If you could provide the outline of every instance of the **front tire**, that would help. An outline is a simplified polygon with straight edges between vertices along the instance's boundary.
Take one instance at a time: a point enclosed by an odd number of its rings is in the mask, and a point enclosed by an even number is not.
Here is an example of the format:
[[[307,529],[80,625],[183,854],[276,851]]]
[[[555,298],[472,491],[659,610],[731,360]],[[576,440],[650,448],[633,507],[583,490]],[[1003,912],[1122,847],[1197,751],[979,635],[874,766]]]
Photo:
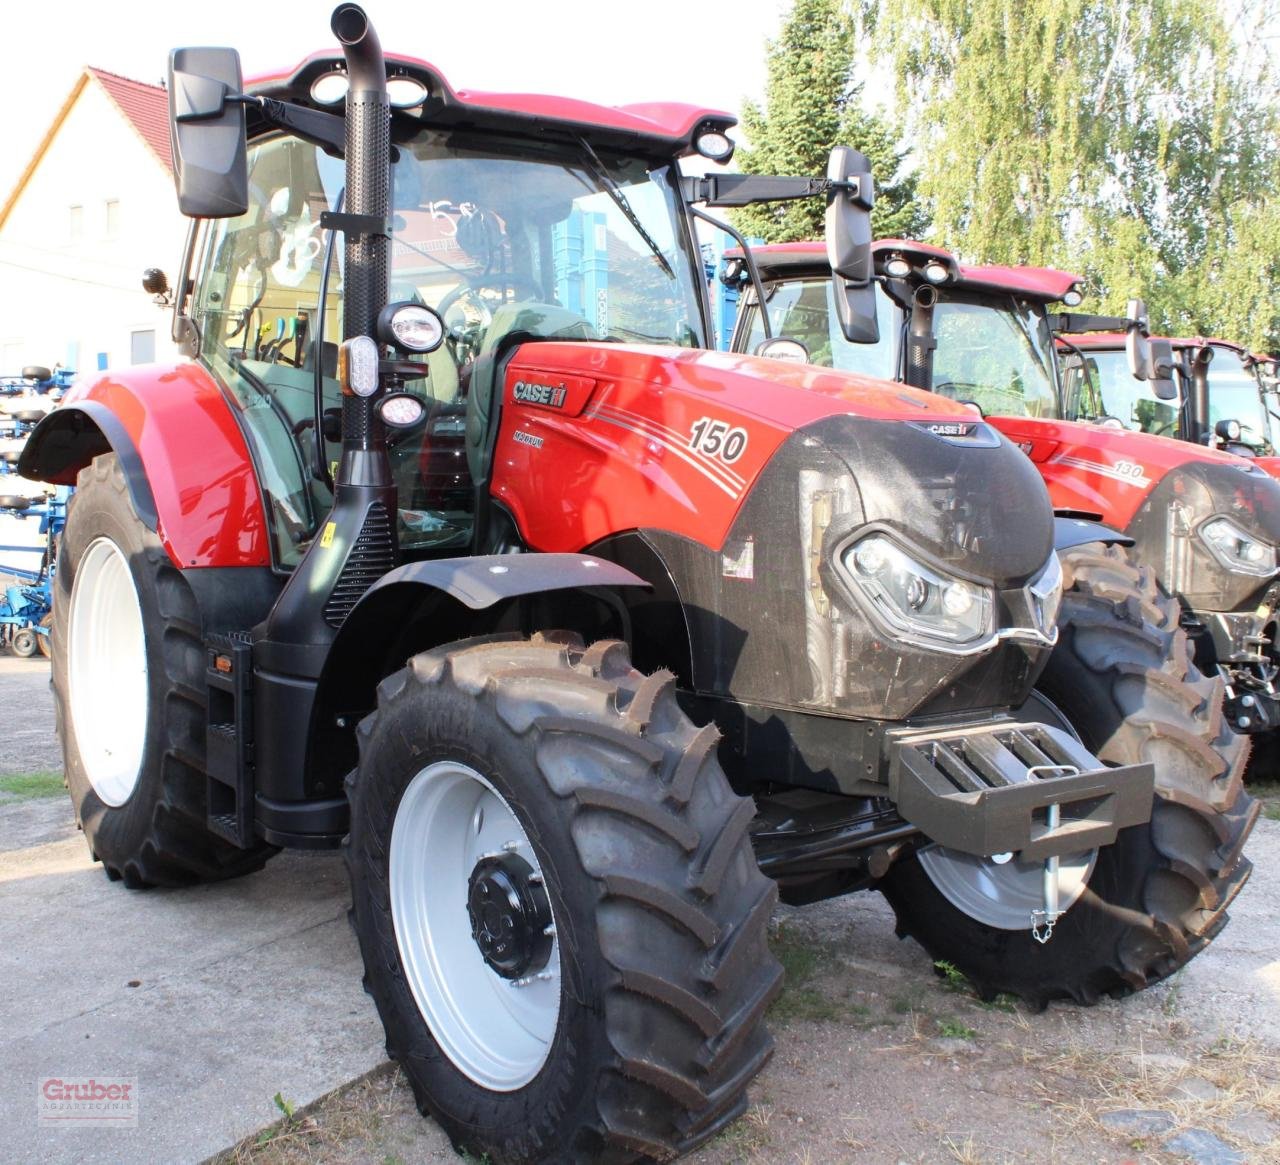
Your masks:
[[[916,938],[933,959],[958,967],[985,999],[1006,991],[1038,1007],[1060,997],[1091,1005],[1104,995],[1123,996],[1166,978],[1206,947],[1227,922],[1226,907],[1247,879],[1252,865],[1241,852],[1259,810],[1241,783],[1250,743],[1227,726],[1222,713],[1222,683],[1196,669],[1175,602],[1160,597],[1145,568],[1134,567],[1106,548],[1090,546],[1063,553],[1064,597],[1058,624],[1061,637],[1037,686],[1095,755],[1108,764],[1154,763],[1157,777],[1151,821],[1122,831],[1114,843],[1099,850],[1082,895],[1059,920],[1047,944],[1036,943],[1028,929],[1001,929],[979,921],[947,900],[916,855],[896,864],[881,885],[897,916],[898,935]]]
[[[276,850],[263,844],[242,851],[209,832],[206,826],[205,726],[206,714],[205,662],[199,610],[191,590],[154,533],[136,516],[117,457],[106,453],[82,470],[68,509],[53,597],[52,685],[68,789],[92,854],[110,877],[132,888],[221,880],[258,870]]]
[[[679,709],[669,673],[645,677],[632,668],[624,645],[608,640],[591,646],[539,636],[470,641],[422,653],[380,686],[377,711],[360,725],[360,765],[349,782],[351,826],[347,855],[353,890],[353,921],[391,1055],[407,1074],[421,1110],[436,1117],[458,1149],[499,1162],[623,1162],[674,1157],[707,1139],[744,1110],[746,1086],[765,1063],[773,1045],[761,1021],[782,974],[765,941],[777,888],[757,870],[747,833],[755,805],[733,794],[715,758],[716,730],[695,728]],[[512,908],[478,925],[490,878]],[[488,1017],[494,1009],[524,1030],[512,1038]],[[555,943],[537,949],[548,916]]]

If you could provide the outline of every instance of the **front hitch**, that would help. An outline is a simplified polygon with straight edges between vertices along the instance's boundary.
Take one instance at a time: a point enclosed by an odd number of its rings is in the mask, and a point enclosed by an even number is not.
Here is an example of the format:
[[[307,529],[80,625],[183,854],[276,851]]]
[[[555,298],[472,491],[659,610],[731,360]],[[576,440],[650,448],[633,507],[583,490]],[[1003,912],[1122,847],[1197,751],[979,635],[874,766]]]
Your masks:
[[[1150,763],[1107,768],[1066,731],[1043,724],[1008,721],[975,727],[893,731],[886,735],[889,793],[902,816],[938,845],[982,857],[1019,853],[1026,860],[1041,861],[1114,843],[1119,830],[1149,821],[1156,773]]]

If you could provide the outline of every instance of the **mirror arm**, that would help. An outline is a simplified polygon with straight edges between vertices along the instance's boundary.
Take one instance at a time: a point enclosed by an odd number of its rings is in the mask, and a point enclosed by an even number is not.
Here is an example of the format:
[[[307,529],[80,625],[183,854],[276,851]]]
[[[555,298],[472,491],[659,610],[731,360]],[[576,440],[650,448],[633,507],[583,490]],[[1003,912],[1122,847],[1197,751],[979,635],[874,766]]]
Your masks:
[[[686,205],[690,214],[730,235],[743,251],[745,263],[759,302],[763,330],[765,341],[773,337],[768,313],[768,307],[761,278],[750,247],[742,235],[731,225],[712,216],[692,205]]]
[[[715,207],[743,207],[757,203],[801,199],[825,194],[832,184],[824,178],[783,177],[728,174],[713,174],[702,176],[685,176],[681,178],[681,189],[686,203],[700,203]]]
[[[310,109],[271,98],[249,96],[242,98],[247,106],[270,126],[285,129],[301,139],[322,149],[325,153],[338,158],[343,157],[345,146],[345,117],[322,111]]]
[[[1055,313],[1049,317],[1051,331],[1055,334],[1078,334],[1090,332],[1128,331],[1138,323],[1131,318],[1071,313]]]

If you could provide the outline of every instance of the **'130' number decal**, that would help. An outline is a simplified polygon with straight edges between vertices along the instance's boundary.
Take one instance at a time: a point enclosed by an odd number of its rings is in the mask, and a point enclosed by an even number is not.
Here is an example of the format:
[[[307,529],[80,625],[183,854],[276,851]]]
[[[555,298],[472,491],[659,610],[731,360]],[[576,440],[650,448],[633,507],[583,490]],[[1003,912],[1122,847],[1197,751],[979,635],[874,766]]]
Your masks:
[[[703,417],[694,423],[691,429],[689,447],[693,450],[717,457],[727,463],[734,463],[744,454],[748,443],[748,435],[744,429],[730,426],[725,422]]]

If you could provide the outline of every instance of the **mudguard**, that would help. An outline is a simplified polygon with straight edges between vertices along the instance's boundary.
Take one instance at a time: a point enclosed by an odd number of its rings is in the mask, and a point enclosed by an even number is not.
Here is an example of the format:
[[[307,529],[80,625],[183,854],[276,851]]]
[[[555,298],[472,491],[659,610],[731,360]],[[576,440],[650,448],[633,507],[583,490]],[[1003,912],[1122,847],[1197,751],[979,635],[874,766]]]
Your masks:
[[[190,361],[168,365],[137,366],[120,373],[106,372],[78,383],[59,406],[44,419],[30,437],[17,468],[23,476],[56,484],[75,485],[79,470],[101,454],[112,450],[119,457],[139,519],[156,531],[174,563],[181,568],[255,566],[271,566],[268,529],[261,495],[248,448],[226,397],[206,369]]]
[[[1055,514],[1054,521],[1054,550],[1059,553],[1077,546],[1095,542],[1111,545],[1131,546],[1135,543],[1133,538],[1096,521]]]
[[[469,622],[468,611],[482,612],[509,599],[558,591],[605,594],[619,587],[649,587],[644,579],[623,567],[595,556],[571,553],[486,555],[479,557],[410,563],[389,572],[366,593],[347,618],[326,657],[314,700],[307,771],[313,775],[341,777],[355,763],[355,740],[343,725],[371,709],[372,694],[383,677],[404,666],[409,656],[442,643],[470,637],[488,631],[483,621]]]

